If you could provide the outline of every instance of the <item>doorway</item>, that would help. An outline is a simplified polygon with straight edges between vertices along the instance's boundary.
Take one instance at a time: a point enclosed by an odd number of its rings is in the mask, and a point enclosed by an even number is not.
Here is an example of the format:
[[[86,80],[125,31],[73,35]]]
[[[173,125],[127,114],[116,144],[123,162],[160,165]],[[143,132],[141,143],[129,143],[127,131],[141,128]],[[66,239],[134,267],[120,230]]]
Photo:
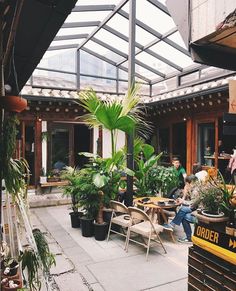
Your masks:
[[[172,130],[172,149],[173,157],[178,157],[180,160],[183,167],[186,168],[186,122],[182,122],[174,124],[173,123]]]
[[[77,154],[80,152],[90,152],[91,146],[90,148],[91,142],[91,131],[86,125],[82,124],[77,124],[75,125],[74,126],[74,152],[75,166],[80,168],[84,166],[85,162],[86,164],[88,160],[84,156]]]
[[[30,180],[29,184],[32,185],[36,184],[35,183],[35,142],[34,144],[35,138],[35,128],[33,123],[26,123],[25,126],[25,143],[23,156],[27,161],[29,166],[30,174]]]

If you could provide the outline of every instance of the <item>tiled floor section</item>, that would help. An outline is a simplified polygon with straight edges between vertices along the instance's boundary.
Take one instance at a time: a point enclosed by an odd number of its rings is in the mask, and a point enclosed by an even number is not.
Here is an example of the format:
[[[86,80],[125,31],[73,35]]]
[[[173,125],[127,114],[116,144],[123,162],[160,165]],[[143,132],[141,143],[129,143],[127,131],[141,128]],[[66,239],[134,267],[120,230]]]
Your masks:
[[[167,234],[161,234],[168,253],[164,254],[162,249],[158,246],[151,249],[148,262],[145,259],[145,250],[141,247],[131,243],[128,254],[124,250],[124,240],[116,235],[112,235],[112,239],[108,242],[104,241],[97,241],[93,238],[88,238],[82,237],[80,229],[75,229],[71,228],[68,206],[63,206],[32,209],[32,214],[33,224],[42,228],[42,230],[47,231],[52,253],[56,253],[58,258],[58,265],[51,272],[56,275],[54,278],[61,291],[82,291],[87,290],[102,291],[139,291],[143,290],[162,291],[187,291],[187,262],[188,244],[173,243]],[[182,236],[181,227],[176,230]]]

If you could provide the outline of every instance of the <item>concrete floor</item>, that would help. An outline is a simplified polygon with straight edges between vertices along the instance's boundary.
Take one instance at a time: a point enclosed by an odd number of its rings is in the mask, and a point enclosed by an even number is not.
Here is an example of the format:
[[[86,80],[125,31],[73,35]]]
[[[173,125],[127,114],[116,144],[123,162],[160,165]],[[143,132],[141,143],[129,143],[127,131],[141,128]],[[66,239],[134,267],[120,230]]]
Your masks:
[[[150,251],[148,262],[145,259],[145,249],[131,242],[128,254],[123,250],[124,244],[124,240],[118,236],[113,234],[109,242],[104,241],[100,242],[92,238],[88,238],[82,237],[80,229],[73,229],[70,224],[69,209],[67,205],[53,207],[35,208],[31,210],[33,227],[38,227],[46,233],[51,251],[56,255],[57,266],[52,268],[51,272],[53,283],[53,290],[70,291],[82,291],[87,290],[102,291],[136,291],[141,290],[164,291],[183,291],[187,290],[187,257],[189,244],[173,243],[165,232],[161,235],[167,250],[167,254],[164,254],[162,248],[158,246],[153,247]],[[174,234],[181,236],[183,235],[181,226],[175,230]]]

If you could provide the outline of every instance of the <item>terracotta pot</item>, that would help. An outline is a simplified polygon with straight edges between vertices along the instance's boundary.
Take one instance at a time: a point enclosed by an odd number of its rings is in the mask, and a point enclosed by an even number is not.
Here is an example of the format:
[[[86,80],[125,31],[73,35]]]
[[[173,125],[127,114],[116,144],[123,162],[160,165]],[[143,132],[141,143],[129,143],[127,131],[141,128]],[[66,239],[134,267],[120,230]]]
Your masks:
[[[4,108],[6,110],[12,112],[16,112],[18,113],[24,110],[27,106],[27,100],[19,96],[15,96],[9,95],[10,96],[6,96],[0,97],[0,106]]]
[[[13,288],[10,288],[8,284],[9,283],[7,283],[3,285],[2,286],[2,290],[5,291],[16,291],[21,288],[22,288],[22,281],[15,279],[13,280],[16,285],[17,283],[17,287]]]

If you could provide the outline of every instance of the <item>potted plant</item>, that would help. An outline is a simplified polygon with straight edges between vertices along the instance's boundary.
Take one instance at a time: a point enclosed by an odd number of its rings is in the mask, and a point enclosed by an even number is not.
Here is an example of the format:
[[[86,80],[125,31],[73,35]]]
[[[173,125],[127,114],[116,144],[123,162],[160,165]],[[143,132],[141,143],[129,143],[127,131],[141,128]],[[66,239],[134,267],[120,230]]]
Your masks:
[[[22,281],[18,279],[14,279],[8,280],[10,279],[6,278],[1,281],[1,283],[2,289],[0,290],[5,291],[15,291],[19,290],[22,286]]]
[[[15,279],[19,278],[18,270],[19,268],[19,262],[14,258],[8,257],[4,259],[3,259],[2,263],[3,277],[7,277],[10,279],[8,280]]]
[[[134,172],[125,167],[124,162],[124,156],[123,151],[118,151],[110,158],[102,158],[96,155],[89,153],[80,153],[90,159],[90,162],[87,169],[89,171],[91,178],[90,183],[92,183],[93,191],[94,219],[95,217],[94,227],[95,235],[95,239],[100,240],[104,240],[106,236],[107,232],[107,222],[104,222],[103,213],[104,207],[109,207],[110,200],[116,198],[118,194],[118,190],[121,176],[121,172],[128,173],[133,176]],[[85,203],[90,201],[91,197],[89,192],[87,192],[88,197],[85,199]],[[81,203],[81,197],[80,199],[80,205]]]
[[[202,213],[203,215],[211,217],[220,217],[224,216],[224,214],[221,210],[220,212],[221,204],[223,201],[223,197],[221,188],[214,185],[211,184],[213,183],[208,182],[207,184],[203,185],[199,188],[200,194],[200,200],[203,208]]]
[[[49,273],[50,269],[53,265],[56,265],[55,256],[50,252],[49,248],[48,243],[44,235],[41,231],[40,229],[36,228],[32,230],[33,234],[37,247],[39,257],[42,264],[43,272],[47,274]]]
[[[47,182],[47,178],[46,173],[44,168],[41,169],[40,178],[40,184],[48,183]]]
[[[0,163],[2,167],[2,171],[3,177],[5,181],[6,188],[13,196],[18,194],[25,186],[25,179],[28,177],[29,180],[29,169],[28,164],[26,160],[22,158],[18,159],[14,159],[12,158],[14,154],[16,144],[17,126],[19,123],[19,121],[15,114],[10,113],[5,116],[3,127],[3,135],[5,137],[1,140],[0,149]]]
[[[72,228],[79,228],[80,226],[80,218],[83,214],[83,212],[79,211],[78,212],[79,204],[78,197],[78,193],[80,190],[82,176],[81,178],[81,174],[82,175],[77,169],[70,167],[66,167],[61,173],[61,178],[66,180],[69,181],[69,185],[63,186],[63,191],[64,195],[69,196],[71,197],[72,207],[72,212],[69,213],[71,218],[71,224]]]
[[[27,273],[27,281],[24,276],[24,272],[23,272],[23,276],[25,280],[28,284],[29,289],[32,290],[40,290],[41,288],[41,283],[39,278],[40,260],[39,256],[34,249],[29,246],[26,246],[25,250],[20,252],[19,260],[21,263],[22,272],[26,269]]]

